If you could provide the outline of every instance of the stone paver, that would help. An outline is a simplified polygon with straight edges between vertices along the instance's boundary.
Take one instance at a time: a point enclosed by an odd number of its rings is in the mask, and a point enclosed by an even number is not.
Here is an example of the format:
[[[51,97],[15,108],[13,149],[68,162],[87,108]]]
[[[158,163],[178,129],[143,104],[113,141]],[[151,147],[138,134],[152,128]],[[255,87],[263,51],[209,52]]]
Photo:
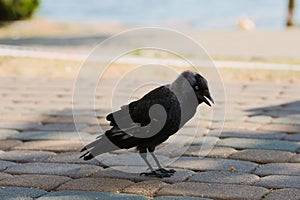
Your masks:
[[[246,121],[255,123],[264,124],[268,123],[272,121],[272,117],[268,116],[260,115],[262,116],[252,116],[247,118]]]
[[[99,161],[103,164],[107,166],[146,166],[145,162],[143,160],[139,154],[140,153],[130,153],[128,154],[121,154],[105,158],[106,159],[99,159]],[[161,163],[168,162],[169,159],[167,157],[158,155],[157,157]],[[151,165],[156,166],[154,159],[149,155],[148,154],[147,158]]]
[[[99,165],[99,161],[95,158],[87,161],[79,158],[82,154],[81,152],[66,152],[64,153],[60,153],[56,155],[52,156],[49,157],[44,160],[43,161],[43,162],[60,163],[68,163],[85,164],[92,164]]]
[[[17,199],[28,200],[32,200],[47,193],[46,191],[38,189],[34,189],[21,187],[1,187],[0,190],[0,199]]]
[[[292,176],[274,175],[270,175],[272,176],[267,176],[262,178],[258,181],[255,184],[255,185],[264,187],[269,188],[300,188],[300,176]]]
[[[260,167],[255,170],[255,174],[257,174],[261,176],[272,175],[296,175],[300,176],[300,163],[268,163],[270,164],[266,164]]]
[[[12,177],[7,178],[1,181],[0,180],[0,185],[5,186],[25,187],[33,188],[42,189],[49,191],[70,180],[72,180],[70,178],[62,176],[44,175],[39,175],[32,174],[28,175],[16,175]]]
[[[5,129],[0,129],[0,140],[4,140],[8,138],[9,136],[14,135],[19,133],[19,132],[15,130]]]
[[[62,116],[50,117],[50,116],[45,119],[44,119],[41,121],[45,124],[57,124],[61,123],[63,124],[74,123],[74,119],[73,116]],[[82,116],[80,117],[76,117],[76,123],[87,124],[93,125],[97,125],[99,122],[100,121],[96,118],[91,116]]]
[[[122,191],[126,193],[130,193],[137,194],[147,196],[154,196],[157,191],[165,185],[167,184],[163,182],[158,180],[150,180],[148,181],[144,181],[136,183],[127,187]]]
[[[26,141],[43,140],[70,140],[79,141],[86,140],[90,141],[94,139],[95,139],[96,136],[93,136],[87,133],[82,132],[58,131],[30,131],[26,132],[23,132],[19,134],[10,135],[10,136],[6,138],[10,139]]]
[[[253,149],[246,149],[233,154],[229,157],[232,159],[243,160],[255,162],[260,163],[276,163],[285,162],[291,159],[295,154],[291,153],[292,152],[280,151],[269,150]]]
[[[158,196],[160,197],[156,197],[152,200],[211,200],[213,199],[205,198],[196,197],[182,196]]]
[[[122,179],[106,178],[82,178],[80,179],[74,179],[62,185],[57,188],[59,190],[80,190],[91,191],[110,192],[120,192],[126,187],[135,183],[132,182],[127,180]]]
[[[32,130],[32,129],[40,127],[41,125],[37,123],[19,122],[4,121],[0,121],[0,128],[3,129],[10,129],[23,131],[26,130]]]
[[[14,162],[4,161],[0,160],[0,170],[3,170],[11,166],[16,165]]]
[[[1,180],[12,177],[12,175],[5,173],[0,172],[0,180]]]
[[[278,132],[269,132],[255,131],[251,131],[237,130],[231,129],[233,130],[222,130],[221,135],[220,132],[218,130],[214,131],[210,131],[207,135],[214,136],[218,136],[221,138],[246,138],[265,139],[280,139],[284,138],[287,134]]]
[[[230,147],[238,149],[263,149],[278,150],[295,152],[300,146],[300,144],[293,142],[278,140],[255,139],[254,139],[234,138],[228,138],[218,141],[218,145],[223,146]]]
[[[285,136],[284,138],[285,140],[294,141],[300,141],[300,133],[296,134],[290,134]]]
[[[167,183],[171,183],[180,182],[185,180],[189,177],[195,173],[194,171],[188,170],[176,169],[176,173],[172,176],[167,178],[161,178],[163,179],[153,177],[141,176],[140,175],[139,171],[144,172],[145,168],[138,167],[134,167],[130,166],[131,167],[121,166],[116,166],[118,167],[104,169],[99,172],[94,174],[93,177],[99,177],[116,178],[125,179],[133,181],[137,181],[156,180],[160,180]]]
[[[300,190],[298,189],[290,188],[286,188],[284,189],[280,189],[270,193],[263,199],[268,200],[280,200],[284,199],[293,200],[299,200],[300,194]]]
[[[46,151],[63,152],[74,151],[78,151],[85,145],[80,141],[71,141],[63,140],[65,141],[53,140],[49,140],[45,141],[35,141],[25,142],[19,145],[13,147],[12,149],[17,150],[29,150]]]
[[[12,165],[5,170],[5,173],[16,174],[40,174],[55,175],[59,175],[66,176],[74,178],[85,177],[95,173],[102,169],[101,167],[92,165],[75,164],[53,163],[26,163],[24,164]]]
[[[235,172],[219,171],[207,171],[205,172],[201,172],[192,176],[192,177],[188,179],[188,181],[208,183],[216,183],[243,184],[250,185],[259,179],[259,176],[253,174],[239,173]]]
[[[300,125],[299,119],[295,118],[287,117],[279,117],[281,118],[276,118],[272,120],[272,123],[285,124],[296,125]],[[295,109],[294,107],[293,109]]]
[[[16,140],[0,140],[0,150],[8,150],[14,147],[15,146],[22,144],[22,141]]]
[[[76,127],[74,123],[69,123],[71,124],[48,124],[41,126],[37,126],[26,130],[46,131],[74,131],[79,130],[79,131],[87,127],[89,127],[85,124],[76,124]]]
[[[186,124],[186,128],[168,140],[165,144],[158,146],[155,152],[164,166],[176,169],[176,173],[170,178],[159,178],[142,176],[138,173],[148,170],[139,154],[135,153],[133,149],[102,154],[89,161],[79,159],[81,148],[89,141],[94,139],[100,132],[98,122],[104,130],[110,127],[104,117],[110,110],[110,99],[103,94],[111,91],[113,81],[110,77],[104,91],[97,92],[95,97],[98,102],[94,111],[85,108],[92,102],[86,100],[84,91],[78,104],[84,106],[73,111],[79,114],[78,127],[81,133],[80,138],[74,126],[72,104],[72,95],[73,79],[55,78],[2,77],[0,81],[1,100],[5,106],[0,109],[0,184],[7,190],[0,193],[0,199],[9,199],[15,195],[29,199],[56,199],[167,199],[202,199],[206,198],[217,199],[299,199],[299,184],[300,123],[299,84],[249,83],[225,83],[227,101],[220,100],[221,89],[213,92],[216,104],[212,107],[216,110],[223,109],[225,102],[227,114],[221,135],[219,132],[223,122],[223,116],[216,116],[210,120],[210,107],[203,105],[199,109],[201,115]],[[38,195],[26,195],[29,187],[45,189]],[[126,96],[128,91],[120,91],[117,98]],[[150,162],[156,166],[151,156],[147,155]],[[128,89],[136,84],[132,82],[128,84]],[[84,88],[91,87],[92,83],[87,83]],[[146,91],[139,90],[138,94],[143,95]],[[205,150],[210,144],[213,149]],[[197,126],[201,128],[194,135]]]
[[[37,199],[38,200],[58,200],[62,199],[67,200],[98,200],[96,199],[102,200],[100,199],[111,200],[119,199],[122,200],[148,200],[148,198],[142,196],[127,194],[112,193],[106,192],[89,192],[85,191],[69,190],[62,190],[55,192],[49,193]]]
[[[56,155],[55,153],[46,151],[19,151],[15,150],[17,151],[0,152],[0,160],[14,161],[17,162],[35,162],[43,160],[51,156]]]
[[[294,155],[291,159],[290,157],[289,162],[291,162],[300,163],[300,154],[298,154]]]
[[[211,170],[224,171],[229,171],[233,168],[238,172],[249,172],[253,170],[257,167],[257,164],[250,162],[245,161],[241,161],[225,159],[204,158],[184,157],[182,157],[170,165],[170,167],[181,168],[194,170],[201,171]]]
[[[265,125],[259,128],[259,130],[266,131],[282,132],[291,133],[299,133],[300,129],[300,125],[294,125],[278,124],[269,124]]]
[[[233,200],[242,199],[247,199],[251,200],[260,199],[270,191],[266,189],[261,187],[247,186],[243,185],[227,184],[207,183],[185,182],[181,182],[183,183],[178,183],[170,185],[164,186],[158,193],[158,195],[180,195],[193,196],[206,197],[216,199],[229,199]]]
[[[201,157],[205,156],[205,157],[218,158],[226,158],[230,156],[232,154],[238,151],[232,148],[224,147],[215,147],[206,155],[204,154],[206,153],[205,151],[201,151],[201,146],[190,146],[187,151],[182,155],[185,156],[194,156]]]

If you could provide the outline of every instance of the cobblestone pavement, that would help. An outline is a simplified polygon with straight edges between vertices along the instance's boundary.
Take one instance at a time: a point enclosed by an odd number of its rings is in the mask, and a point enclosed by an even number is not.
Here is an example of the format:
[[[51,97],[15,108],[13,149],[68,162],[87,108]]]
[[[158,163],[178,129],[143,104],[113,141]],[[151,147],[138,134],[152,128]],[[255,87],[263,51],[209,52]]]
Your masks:
[[[0,82],[1,99],[0,116],[0,199],[20,198],[27,199],[144,199],[153,198],[157,200],[168,199],[300,199],[300,100],[299,85],[295,84],[261,83],[224,83],[227,97],[226,104],[227,113],[223,130],[220,136],[217,130],[222,122],[222,117],[215,117],[211,123],[204,111],[210,109],[203,106],[199,109],[201,120],[197,134],[192,143],[186,150],[183,155],[169,166],[178,170],[173,177],[160,179],[141,176],[136,173],[123,172],[125,168],[134,170],[140,167],[141,159],[135,154],[122,151],[105,154],[96,159],[86,162],[77,158],[81,155],[78,151],[86,143],[92,140],[99,134],[98,123],[104,127],[108,127],[104,118],[109,109],[110,101],[106,100],[96,105],[96,114],[88,110],[83,109],[75,111],[81,114],[77,126],[80,131],[79,135],[74,125],[72,113],[72,94],[73,80],[69,79],[49,78],[37,78],[1,77]],[[179,154],[178,150],[186,146],[185,141],[189,141],[193,136],[192,132],[198,124],[191,123],[177,140],[172,141],[178,148],[170,152],[161,148],[156,151],[161,160],[175,157]],[[205,158],[201,158],[200,145],[204,143],[203,135],[209,136],[207,141],[216,141],[216,145]],[[96,94],[96,100],[104,99],[112,88],[108,85],[105,90]],[[215,93],[216,107],[221,107],[224,102],[219,101]],[[82,102],[88,104],[92,102],[85,101],[83,93]],[[127,93],[123,91],[120,95]]]

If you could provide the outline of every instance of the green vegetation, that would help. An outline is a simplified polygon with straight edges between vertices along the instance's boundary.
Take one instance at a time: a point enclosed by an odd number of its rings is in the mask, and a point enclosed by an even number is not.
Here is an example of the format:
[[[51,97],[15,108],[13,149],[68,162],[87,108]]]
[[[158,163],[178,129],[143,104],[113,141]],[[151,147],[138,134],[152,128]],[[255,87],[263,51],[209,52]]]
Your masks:
[[[22,19],[30,18],[39,6],[40,0],[0,0],[0,20],[3,21],[21,20]]]

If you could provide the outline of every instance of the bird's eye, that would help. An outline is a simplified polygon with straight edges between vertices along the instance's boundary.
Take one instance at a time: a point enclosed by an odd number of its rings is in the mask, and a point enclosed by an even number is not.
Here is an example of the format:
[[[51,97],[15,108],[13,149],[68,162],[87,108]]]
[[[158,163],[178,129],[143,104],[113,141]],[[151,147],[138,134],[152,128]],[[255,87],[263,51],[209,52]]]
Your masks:
[[[195,88],[195,90],[199,90],[199,86],[197,85],[193,88]]]

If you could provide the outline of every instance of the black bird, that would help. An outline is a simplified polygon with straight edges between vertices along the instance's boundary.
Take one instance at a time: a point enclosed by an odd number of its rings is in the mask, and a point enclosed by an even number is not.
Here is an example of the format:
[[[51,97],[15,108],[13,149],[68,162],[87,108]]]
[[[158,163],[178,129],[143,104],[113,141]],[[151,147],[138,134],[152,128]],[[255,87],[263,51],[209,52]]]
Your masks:
[[[149,92],[139,100],[131,102],[129,105],[123,106],[116,112],[108,114],[106,118],[109,121],[112,128],[101,135],[93,142],[87,145],[80,151],[85,153],[80,157],[85,160],[89,160],[100,154],[120,149],[127,149],[136,147],[141,156],[148,166],[151,172],[147,173],[141,173],[141,175],[161,177],[169,177],[176,171],[172,169],[168,170],[163,168],[154,154],[155,147],[167,140],[170,136],[174,134],[189,120],[193,117],[196,112],[197,106],[203,102],[210,106],[209,100],[214,103],[213,99],[210,94],[207,81],[204,77],[197,73],[190,71],[183,71],[175,81],[170,84],[161,86]],[[148,150],[159,168],[155,171],[146,158]]]

